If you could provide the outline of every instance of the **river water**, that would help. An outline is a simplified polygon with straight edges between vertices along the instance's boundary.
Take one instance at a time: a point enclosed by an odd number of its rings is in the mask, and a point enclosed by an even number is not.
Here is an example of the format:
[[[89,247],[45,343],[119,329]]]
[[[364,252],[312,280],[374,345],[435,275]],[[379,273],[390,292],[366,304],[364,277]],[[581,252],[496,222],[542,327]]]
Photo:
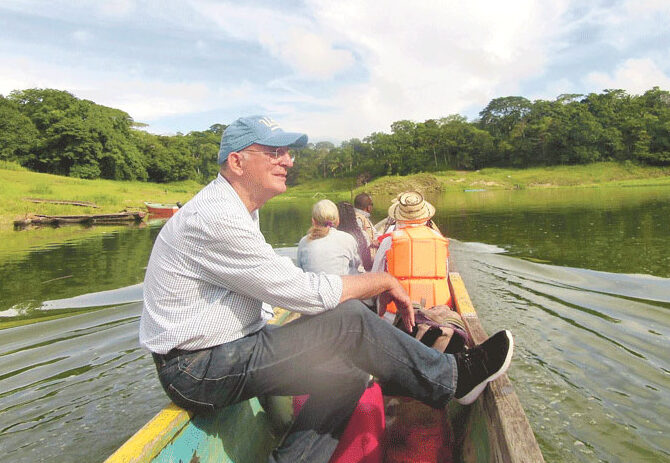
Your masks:
[[[439,209],[435,221],[451,239],[451,265],[462,275],[485,329],[491,333],[504,327],[513,330],[517,348],[509,374],[548,462],[670,462],[670,192],[670,188],[629,188],[453,193],[431,199]],[[10,462],[101,462],[166,404],[149,355],[138,347],[137,334],[143,274],[153,242],[160,229],[160,222],[144,227],[78,228],[0,232],[0,453]],[[261,212],[261,229],[280,254],[295,256],[295,245],[307,228],[312,200],[274,200]],[[389,198],[376,198],[375,219],[383,218]]]

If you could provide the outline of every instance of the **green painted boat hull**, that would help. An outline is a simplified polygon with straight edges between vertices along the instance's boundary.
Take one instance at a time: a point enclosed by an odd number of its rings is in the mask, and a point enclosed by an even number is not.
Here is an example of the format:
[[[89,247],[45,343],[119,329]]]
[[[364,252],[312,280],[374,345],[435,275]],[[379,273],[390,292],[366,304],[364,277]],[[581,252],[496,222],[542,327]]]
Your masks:
[[[277,428],[257,399],[253,399],[226,408],[221,413],[207,416],[196,416],[150,461],[158,463],[183,462],[259,462],[266,461],[271,450],[278,445],[282,430]]]

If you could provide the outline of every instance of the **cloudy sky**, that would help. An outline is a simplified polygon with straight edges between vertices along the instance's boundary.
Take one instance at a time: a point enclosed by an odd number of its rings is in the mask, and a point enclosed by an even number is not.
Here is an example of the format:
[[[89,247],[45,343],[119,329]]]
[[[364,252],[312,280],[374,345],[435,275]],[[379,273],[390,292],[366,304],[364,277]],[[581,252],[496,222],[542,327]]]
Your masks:
[[[512,0],[502,1],[346,0],[262,1],[170,0],[0,0],[0,94],[6,95],[13,90],[38,87],[62,89],[97,103],[125,110],[137,121],[149,124],[148,131],[167,134],[205,129],[215,123],[228,123],[241,115],[268,114],[288,129],[307,131],[312,141],[362,138],[376,131],[390,132],[390,123],[407,118],[418,122],[460,113],[472,121],[493,97],[519,95],[534,99],[552,99],[563,93],[588,93],[616,87],[637,95],[657,85],[670,91],[670,0]]]

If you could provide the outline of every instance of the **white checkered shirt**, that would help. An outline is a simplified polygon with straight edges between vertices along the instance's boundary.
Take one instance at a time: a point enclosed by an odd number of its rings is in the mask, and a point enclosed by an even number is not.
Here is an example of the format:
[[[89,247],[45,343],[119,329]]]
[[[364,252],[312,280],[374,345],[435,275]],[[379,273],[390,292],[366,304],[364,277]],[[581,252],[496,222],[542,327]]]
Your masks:
[[[290,258],[278,256],[264,238],[259,228],[258,211],[249,213],[242,201],[226,179],[219,175],[167,221],[156,240],[149,260],[144,283],[144,303],[140,324],[140,344],[153,352],[164,354],[174,348],[193,350],[214,346],[237,339],[262,328],[272,316],[271,305],[306,314],[314,314],[335,308],[342,294],[342,281],[339,276],[304,272],[293,264]]]

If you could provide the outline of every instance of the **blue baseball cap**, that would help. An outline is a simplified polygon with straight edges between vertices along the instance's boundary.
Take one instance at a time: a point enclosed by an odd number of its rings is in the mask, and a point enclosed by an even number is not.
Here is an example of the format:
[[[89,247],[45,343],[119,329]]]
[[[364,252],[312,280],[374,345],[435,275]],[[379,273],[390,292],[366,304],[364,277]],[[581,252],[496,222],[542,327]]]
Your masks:
[[[308,138],[306,134],[289,132],[286,132],[280,128],[279,124],[267,116],[251,116],[239,118],[226,128],[222,136],[218,158],[218,163],[221,164],[225,162],[231,152],[237,152],[254,144],[258,144],[273,147],[291,147],[295,148],[304,147],[307,143]]]

